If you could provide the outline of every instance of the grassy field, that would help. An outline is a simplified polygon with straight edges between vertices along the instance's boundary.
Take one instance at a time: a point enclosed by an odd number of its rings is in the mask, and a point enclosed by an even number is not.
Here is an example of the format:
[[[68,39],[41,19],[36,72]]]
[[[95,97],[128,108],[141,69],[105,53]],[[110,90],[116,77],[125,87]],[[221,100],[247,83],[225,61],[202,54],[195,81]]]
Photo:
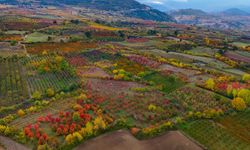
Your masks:
[[[250,44],[250,43],[237,42],[233,42],[235,43],[231,43],[236,46],[241,47],[249,46]]]
[[[49,39],[50,36],[52,39],[53,36],[37,32],[33,32],[35,33],[32,33],[26,36],[24,41],[27,43],[31,43],[42,42],[47,42]]]
[[[151,73],[143,77],[143,80],[147,80],[145,81],[150,82],[154,84],[159,87],[160,87],[161,90],[166,93],[169,93],[174,90],[184,85],[184,83],[177,78],[173,76],[164,76],[156,72],[152,72],[154,73]]]
[[[206,56],[213,57],[218,50],[209,48],[207,47],[196,47],[191,50],[187,51],[188,52],[192,52],[192,54],[200,56],[204,56],[202,55]]]

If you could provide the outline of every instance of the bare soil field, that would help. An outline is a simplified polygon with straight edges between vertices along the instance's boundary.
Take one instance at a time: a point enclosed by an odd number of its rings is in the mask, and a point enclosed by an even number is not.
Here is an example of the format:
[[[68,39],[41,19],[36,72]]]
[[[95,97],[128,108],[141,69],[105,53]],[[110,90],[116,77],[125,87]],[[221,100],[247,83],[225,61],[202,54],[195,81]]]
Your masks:
[[[127,131],[121,130],[114,132],[103,135],[96,138],[88,141],[82,144],[75,148],[75,150],[202,150],[202,148],[187,138],[182,134],[178,131],[172,131],[168,133],[158,137],[148,140],[139,141]]]

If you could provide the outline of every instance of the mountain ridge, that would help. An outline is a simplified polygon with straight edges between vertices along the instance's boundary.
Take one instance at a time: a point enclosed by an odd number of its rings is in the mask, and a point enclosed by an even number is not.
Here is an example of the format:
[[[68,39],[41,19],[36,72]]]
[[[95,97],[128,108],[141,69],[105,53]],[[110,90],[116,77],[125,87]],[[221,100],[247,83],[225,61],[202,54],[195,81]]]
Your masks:
[[[140,19],[158,21],[171,22],[175,22],[175,20],[169,15],[144,4],[142,4],[134,0],[125,0],[121,1],[117,0],[52,0],[54,1],[48,0],[30,0],[28,4],[37,3],[35,4],[39,3],[41,5],[51,5],[56,6],[67,5],[83,7],[93,9],[101,10],[118,12],[122,14],[127,17],[139,18]],[[6,0],[0,0],[0,3],[13,4],[19,5],[20,4],[27,4],[27,1],[19,0],[10,1]]]
[[[221,13],[221,14],[231,16],[250,16],[250,13],[247,12],[241,9],[237,8],[231,8],[226,10],[222,12]]]

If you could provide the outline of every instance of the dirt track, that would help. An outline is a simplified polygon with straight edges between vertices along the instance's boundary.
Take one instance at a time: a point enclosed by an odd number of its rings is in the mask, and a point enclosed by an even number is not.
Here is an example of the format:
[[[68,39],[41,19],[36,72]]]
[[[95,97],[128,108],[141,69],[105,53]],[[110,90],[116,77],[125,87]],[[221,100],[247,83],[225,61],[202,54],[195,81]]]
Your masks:
[[[178,131],[172,131],[166,134],[152,139],[141,141],[138,140],[134,137],[127,131],[121,130],[114,132],[100,136],[94,139],[88,141],[82,144],[75,148],[75,150],[201,150],[203,149],[196,144],[183,135]]]

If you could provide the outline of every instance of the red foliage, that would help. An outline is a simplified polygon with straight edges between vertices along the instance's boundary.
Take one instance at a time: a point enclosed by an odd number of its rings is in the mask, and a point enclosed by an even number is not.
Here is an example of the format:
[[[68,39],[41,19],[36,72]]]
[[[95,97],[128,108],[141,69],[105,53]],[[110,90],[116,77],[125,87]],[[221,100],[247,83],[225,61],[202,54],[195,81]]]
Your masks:
[[[136,55],[132,55],[128,56],[128,59],[135,62],[140,64],[143,65],[153,68],[157,68],[161,63],[154,61],[142,56]]]

